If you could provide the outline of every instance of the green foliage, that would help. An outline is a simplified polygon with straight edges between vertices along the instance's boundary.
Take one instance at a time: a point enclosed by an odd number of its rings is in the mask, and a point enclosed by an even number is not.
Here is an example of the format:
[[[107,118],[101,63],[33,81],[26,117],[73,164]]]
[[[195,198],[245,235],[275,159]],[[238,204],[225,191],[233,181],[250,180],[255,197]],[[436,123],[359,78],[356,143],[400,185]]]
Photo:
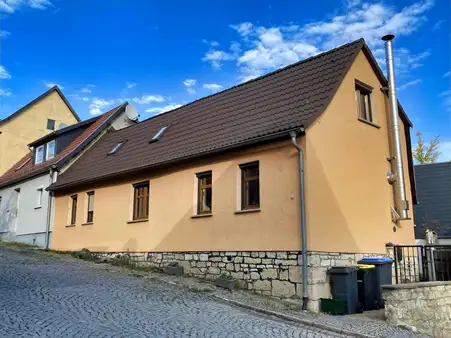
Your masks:
[[[441,153],[438,149],[440,144],[440,138],[438,135],[433,139],[426,145],[422,137],[421,132],[417,132],[416,137],[417,135],[417,144],[413,151],[413,157],[417,164],[421,164],[436,163]]]

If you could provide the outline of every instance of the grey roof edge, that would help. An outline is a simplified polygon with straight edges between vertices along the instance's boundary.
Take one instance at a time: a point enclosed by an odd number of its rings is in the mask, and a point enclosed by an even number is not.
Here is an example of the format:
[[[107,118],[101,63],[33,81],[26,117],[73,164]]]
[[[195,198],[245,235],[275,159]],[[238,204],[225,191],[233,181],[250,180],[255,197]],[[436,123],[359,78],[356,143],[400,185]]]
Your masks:
[[[47,134],[40,138],[35,140],[27,145],[30,146],[34,146],[34,145],[54,136],[57,136],[78,128],[79,128],[88,124],[94,123],[97,119],[99,119],[101,115],[100,115],[74,124],[61,129],[56,130],[48,134]]]
[[[99,126],[84,140],[74,149],[68,154],[56,162],[56,167],[58,171],[69,161],[76,156],[100,134],[118,115],[124,111],[126,107],[129,103],[125,102],[115,109],[117,110],[113,113]]]
[[[81,120],[77,113],[76,113],[74,109],[57,85],[56,85],[51,88],[28,103],[19,109],[2,120],[0,120],[0,126],[6,122],[14,118],[31,106],[47,96],[54,91],[56,91],[60,96],[78,122],[82,121]]]
[[[109,123],[113,117],[118,115],[128,104],[128,102],[126,102],[118,107],[114,113],[108,118],[87,138],[78,146],[72,151],[54,164],[50,164],[35,172],[32,172],[18,178],[11,180],[0,185],[0,189],[16,184],[41,175],[49,170],[49,167],[56,166],[56,169],[59,169],[65,165],[68,161],[74,157],[86,147]],[[86,141],[89,139],[88,143]]]
[[[59,186],[57,181],[47,188],[48,191],[59,191],[69,189],[78,186],[108,179],[120,178],[131,173],[152,169],[157,169],[169,165],[174,165],[174,164],[207,156],[218,155],[227,151],[231,151],[246,147],[252,146],[260,143],[274,141],[284,139],[289,139],[290,137],[289,133],[292,131],[297,131],[300,135],[304,135],[303,127],[300,126],[275,133],[247,140],[238,144],[235,144],[216,149],[212,151],[208,151],[193,155],[188,155],[184,157],[173,160],[160,163],[156,165],[144,166],[123,171],[112,174],[107,174],[100,177],[79,181],[75,181],[60,185]]]

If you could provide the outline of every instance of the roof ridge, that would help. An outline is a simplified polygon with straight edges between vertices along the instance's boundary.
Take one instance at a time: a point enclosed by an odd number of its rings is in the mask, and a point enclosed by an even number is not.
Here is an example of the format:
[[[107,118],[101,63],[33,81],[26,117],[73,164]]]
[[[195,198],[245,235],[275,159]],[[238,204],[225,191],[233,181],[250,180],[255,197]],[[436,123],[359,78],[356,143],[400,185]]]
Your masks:
[[[286,70],[308,62],[332,53],[344,48],[348,47],[354,44],[362,43],[362,47],[367,44],[363,38],[361,38],[345,44],[329,50],[325,51],[321,53],[296,62],[262,75],[250,80],[233,86],[213,94],[202,97],[195,100],[172,110],[158,114],[159,115],[152,116],[140,122],[142,123],[160,117],[179,110],[180,109],[215,96],[225,93],[232,90],[268,77]]]

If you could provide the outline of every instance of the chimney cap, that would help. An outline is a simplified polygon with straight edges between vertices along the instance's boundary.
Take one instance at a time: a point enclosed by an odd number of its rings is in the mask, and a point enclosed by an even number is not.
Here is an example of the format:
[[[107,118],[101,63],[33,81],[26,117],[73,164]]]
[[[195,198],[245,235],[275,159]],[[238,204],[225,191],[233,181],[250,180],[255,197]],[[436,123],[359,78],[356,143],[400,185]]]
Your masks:
[[[384,41],[390,41],[394,39],[395,37],[396,36],[392,34],[388,34],[382,37],[383,42]]]

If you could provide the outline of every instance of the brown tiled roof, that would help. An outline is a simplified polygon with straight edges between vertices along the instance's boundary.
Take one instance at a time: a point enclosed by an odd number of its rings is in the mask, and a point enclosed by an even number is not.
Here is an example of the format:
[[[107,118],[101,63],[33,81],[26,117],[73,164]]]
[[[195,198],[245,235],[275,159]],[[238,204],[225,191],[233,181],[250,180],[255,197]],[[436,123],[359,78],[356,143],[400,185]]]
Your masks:
[[[326,108],[358,53],[365,44],[362,39],[284,68],[216,94],[198,100],[174,110],[151,118],[133,126],[111,133],[100,140],[58,178],[52,189],[59,189],[156,166],[204,154],[217,152],[276,135],[288,135],[287,131],[309,126]],[[154,134],[163,126],[169,126],[159,142],[149,143]],[[115,154],[107,156],[108,152],[119,142],[125,142]]]
[[[258,78],[196,101],[169,112],[153,117],[138,124],[109,134],[102,138],[66,171],[50,189],[57,190],[140,171],[195,157],[219,152],[272,138],[288,136],[288,131],[299,130],[302,126],[306,128],[325,110],[360,50],[367,47],[362,39],[316,56]],[[158,142],[148,143],[155,134],[163,126],[169,126]],[[125,142],[115,154],[107,155],[116,144]]]
[[[65,148],[51,160],[35,165],[33,164],[32,157],[33,155],[31,151],[26,155],[11,168],[2,176],[0,178],[0,188],[41,174],[46,171],[49,170],[50,166],[55,165],[59,168],[61,163],[65,160],[69,159],[74,155],[74,150],[76,149],[85,141],[95,133],[101,131],[105,121],[114,114],[121,110],[120,108],[126,105],[121,105],[105,113],[97,119],[88,127],[74,140]],[[73,129],[73,125],[69,127]]]

